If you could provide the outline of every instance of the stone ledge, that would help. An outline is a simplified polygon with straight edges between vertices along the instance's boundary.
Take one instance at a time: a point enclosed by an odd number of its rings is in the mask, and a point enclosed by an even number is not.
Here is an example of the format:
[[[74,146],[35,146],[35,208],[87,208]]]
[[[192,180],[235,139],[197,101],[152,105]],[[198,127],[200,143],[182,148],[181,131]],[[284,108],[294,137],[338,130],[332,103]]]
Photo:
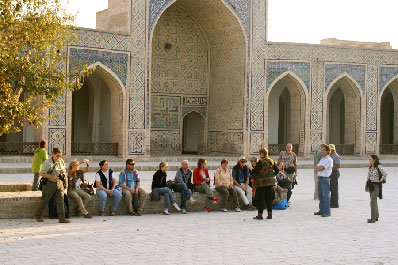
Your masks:
[[[41,191],[27,191],[25,192],[0,192],[0,219],[32,218],[33,215],[41,200]],[[160,201],[152,201],[151,202],[149,192],[146,199],[145,206],[143,210],[143,214],[158,214],[162,213],[164,197],[162,196]],[[196,212],[203,211],[206,197],[205,194],[194,192],[194,198],[198,201],[193,205],[187,200],[187,212]],[[92,216],[99,216],[99,209],[98,211],[99,202],[98,195],[94,195],[92,199],[87,205],[87,209]],[[124,197],[122,197],[116,215],[128,215],[128,209]],[[75,200],[69,199],[70,214],[73,216],[76,205]],[[112,199],[108,199],[106,203],[105,212],[106,215],[110,215],[110,210]],[[179,205],[180,205],[180,192],[173,192],[173,195]],[[212,204],[211,208],[214,212],[221,208],[220,204]],[[227,204],[227,209],[233,210],[234,206],[230,198]],[[43,212],[43,217],[48,217],[48,209],[47,206]],[[214,190],[215,197],[221,198],[220,194]],[[287,193],[283,191],[282,199],[286,198]],[[169,208],[170,212],[175,212],[173,210],[169,202]],[[281,199],[275,199],[274,204],[278,203]],[[239,197],[239,202],[242,208],[243,203]]]

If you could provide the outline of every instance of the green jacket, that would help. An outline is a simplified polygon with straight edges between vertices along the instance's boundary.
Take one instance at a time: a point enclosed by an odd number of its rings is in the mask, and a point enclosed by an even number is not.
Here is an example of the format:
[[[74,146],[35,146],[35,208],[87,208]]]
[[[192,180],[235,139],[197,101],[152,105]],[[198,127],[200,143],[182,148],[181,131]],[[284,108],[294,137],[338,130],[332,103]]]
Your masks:
[[[36,148],[34,152],[34,154],[32,166],[32,172],[35,173],[40,173],[43,162],[48,159],[47,151],[43,148]]]

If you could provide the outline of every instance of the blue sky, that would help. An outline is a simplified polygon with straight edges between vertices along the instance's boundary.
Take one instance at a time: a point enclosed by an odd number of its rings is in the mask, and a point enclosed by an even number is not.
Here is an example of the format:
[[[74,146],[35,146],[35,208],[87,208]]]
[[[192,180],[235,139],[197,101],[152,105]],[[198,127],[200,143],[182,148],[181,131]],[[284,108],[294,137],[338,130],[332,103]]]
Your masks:
[[[335,38],[347,40],[374,42],[390,42],[393,48],[398,49],[398,41],[396,13],[398,6],[398,1],[394,0],[328,0],[268,0],[268,41],[280,42],[319,43],[321,39],[328,38]],[[78,12],[76,24],[80,27],[95,28],[96,20],[95,13],[107,8],[108,0],[62,0],[67,4],[69,12]]]

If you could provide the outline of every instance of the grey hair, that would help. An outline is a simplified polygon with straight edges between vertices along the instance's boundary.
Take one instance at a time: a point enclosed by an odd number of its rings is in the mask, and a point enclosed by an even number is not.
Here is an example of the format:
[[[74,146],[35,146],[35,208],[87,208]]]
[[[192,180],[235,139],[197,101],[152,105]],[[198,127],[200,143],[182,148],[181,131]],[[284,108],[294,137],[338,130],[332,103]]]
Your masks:
[[[185,162],[189,164],[188,160],[182,160],[181,165]]]

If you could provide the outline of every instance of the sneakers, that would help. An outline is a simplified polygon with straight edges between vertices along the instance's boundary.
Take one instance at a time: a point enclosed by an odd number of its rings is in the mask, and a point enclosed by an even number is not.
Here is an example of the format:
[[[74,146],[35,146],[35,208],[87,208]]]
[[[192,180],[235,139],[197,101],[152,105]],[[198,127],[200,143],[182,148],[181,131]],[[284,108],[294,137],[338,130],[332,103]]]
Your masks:
[[[216,204],[219,203],[219,199],[218,199],[214,197],[210,197],[210,198],[212,202],[212,203]]]
[[[227,212],[229,211],[225,208],[221,208],[220,211],[223,212]]]
[[[181,211],[180,207],[176,204],[178,203],[175,203],[172,205],[175,210],[179,212]]]
[[[170,212],[169,214],[168,209],[164,209],[166,210],[163,210],[163,215],[170,215]]]
[[[104,214],[105,216],[104,211],[99,211],[99,215],[102,216],[104,216]]]
[[[87,214],[82,215],[84,216],[84,218],[90,219],[93,217],[87,213]]]
[[[33,216],[33,219],[38,222],[43,222],[44,220],[42,218],[35,216]]]
[[[60,218],[59,223],[70,223],[70,221],[65,219],[61,219]]]
[[[241,210],[238,206],[236,209],[235,207],[235,212],[241,212]]]
[[[322,214],[321,217],[330,217],[330,214]]]
[[[206,207],[205,206],[204,211],[209,212],[211,212],[211,209]]]
[[[115,216],[116,214],[116,212],[115,211],[111,211],[111,216]]]
[[[198,200],[195,200],[192,196],[189,200],[191,204],[195,204],[197,201]]]
[[[135,212],[135,216],[141,216],[141,212],[140,211],[136,211],[138,212]]]
[[[181,212],[183,214],[187,214],[187,211],[184,209],[182,209]]]
[[[314,212],[314,215],[322,215],[322,212],[318,211],[319,212]]]

